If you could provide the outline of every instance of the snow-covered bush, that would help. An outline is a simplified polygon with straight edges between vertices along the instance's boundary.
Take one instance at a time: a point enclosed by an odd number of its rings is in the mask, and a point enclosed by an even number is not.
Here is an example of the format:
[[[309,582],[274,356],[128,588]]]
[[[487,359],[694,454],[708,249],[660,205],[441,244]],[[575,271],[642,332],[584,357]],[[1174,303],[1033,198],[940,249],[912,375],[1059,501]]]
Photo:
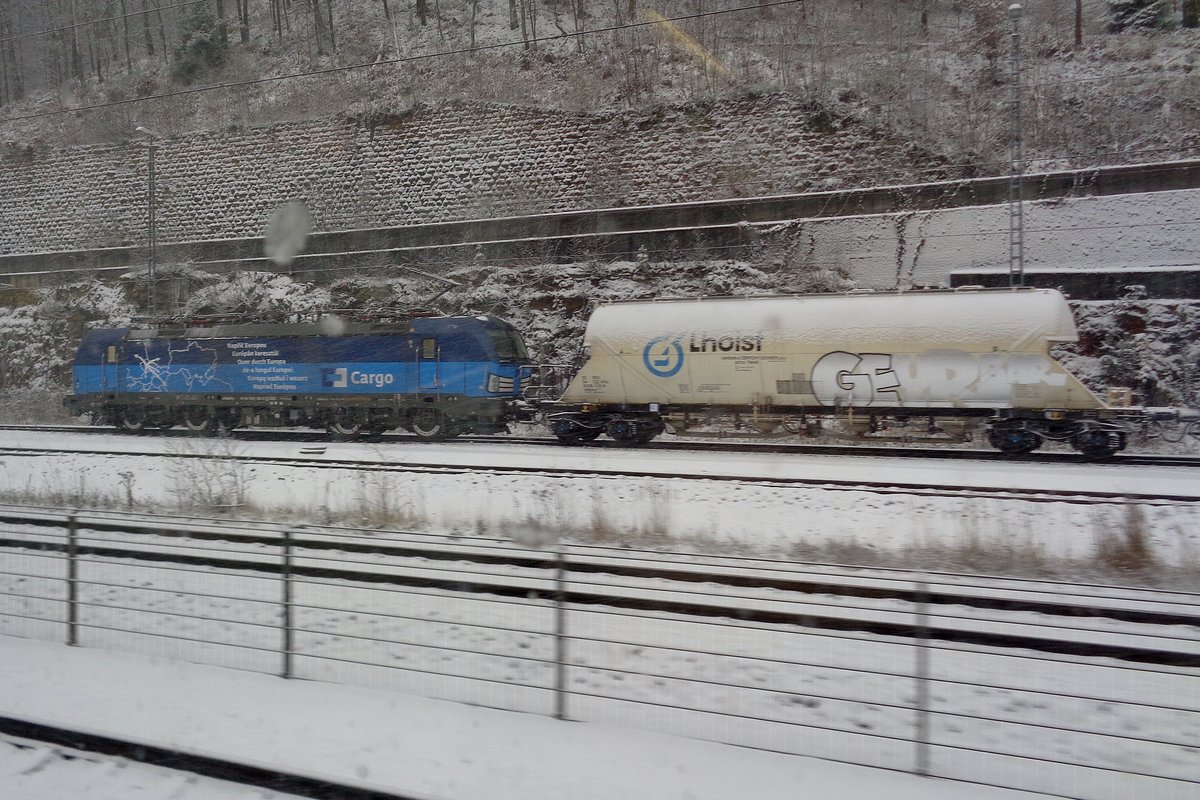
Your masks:
[[[1073,303],[1080,334],[1079,344],[1060,349],[1063,362],[1093,389],[1100,390],[1109,387],[1126,387],[1134,389],[1138,401],[1147,405],[1180,405],[1200,407],[1200,301],[1160,300],[1147,299],[1143,286],[1130,286],[1123,297],[1115,301],[1088,301]]]

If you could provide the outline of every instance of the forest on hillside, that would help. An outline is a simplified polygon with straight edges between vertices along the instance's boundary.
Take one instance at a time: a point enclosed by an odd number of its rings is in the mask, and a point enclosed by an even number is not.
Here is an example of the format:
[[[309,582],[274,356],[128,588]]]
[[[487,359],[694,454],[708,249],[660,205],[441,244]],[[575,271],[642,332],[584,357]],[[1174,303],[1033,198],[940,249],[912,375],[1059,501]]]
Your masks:
[[[127,142],[139,125],[169,136],[190,130],[250,126],[333,114],[368,120],[425,105],[465,99],[587,112],[701,103],[728,96],[785,92],[832,111],[881,124],[969,174],[1001,174],[1009,169],[1014,31],[1019,31],[1023,139],[1031,170],[1164,160],[1200,154],[1200,0],[1026,0],[1019,22],[1009,19],[1007,0],[614,0],[186,0],[0,0],[0,147]]]

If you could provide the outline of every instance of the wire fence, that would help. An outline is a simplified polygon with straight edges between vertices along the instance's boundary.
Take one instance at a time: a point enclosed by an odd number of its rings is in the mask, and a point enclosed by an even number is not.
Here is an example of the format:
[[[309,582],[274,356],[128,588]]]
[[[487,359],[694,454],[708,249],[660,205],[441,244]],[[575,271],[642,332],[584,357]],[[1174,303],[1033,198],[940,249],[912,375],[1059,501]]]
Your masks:
[[[341,529],[223,528],[156,522],[121,525],[92,515],[41,515],[20,523],[9,517],[0,534],[0,633],[304,678],[368,686],[573,720],[610,723],[782,752],[1077,798],[1193,798],[1200,790],[1200,596],[1185,593],[927,575],[742,559],[718,559],[560,545],[531,549],[500,541],[478,542]]]

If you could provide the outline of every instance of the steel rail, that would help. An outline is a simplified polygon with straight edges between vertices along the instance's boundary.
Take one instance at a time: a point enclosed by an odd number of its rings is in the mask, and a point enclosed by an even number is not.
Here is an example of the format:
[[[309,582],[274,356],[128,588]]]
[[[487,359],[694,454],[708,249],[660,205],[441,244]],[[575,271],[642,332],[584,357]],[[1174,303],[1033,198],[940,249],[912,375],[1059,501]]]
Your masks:
[[[1002,463],[1090,463],[1078,453],[1034,452],[1017,457],[1006,455],[990,449],[905,445],[883,446],[865,441],[861,444],[835,444],[719,441],[723,439],[752,438],[732,436],[713,437],[716,441],[696,439],[687,441],[657,440],[632,451],[680,451],[862,456],[876,458],[919,458],[992,461]],[[241,429],[229,432],[229,438],[236,441],[275,441],[329,444],[341,443],[430,444],[430,440],[404,433],[389,433],[371,436],[363,435],[349,439],[331,439],[329,434],[317,431]],[[0,425],[0,430],[94,434],[115,434],[205,440],[191,431],[170,429],[133,433],[110,426]],[[1115,465],[1200,467],[1200,456],[1135,453],[1119,453],[1101,462]],[[440,445],[458,446],[475,443],[564,447],[556,438],[546,437],[485,435],[471,436],[436,442]],[[571,449],[613,449],[629,451],[630,447],[614,442],[601,440],[571,445]]]
[[[6,716],[0,718],[0,734],[78,750],[99,753],[236,783],[260,787],[265,790],[320,800],[421,800],[414,796],[378,791],[307,776],[248,765],[148,743],[95,734]]]
[[[1200,667],[1200,655],[1155,648],[1060,640],[1010,633],[989,633],[941,627],[918,628],[915,624],[862,619],[652,598],[618,597],[570,589],[563,596],[563,601],[574,606],[594,606],[702,617],[718,617],[769,624],[865,633],[907,639],[920,635],[930,640],[988,647],[1024,649],[1066,655],[1117,659],[1131,662],[1192,668]],[[291,574],[305,577],[434,589],[461,594],[475,593],[551,603],[558,597],[553,587],[541,588],[519,583],[487,583],[387,573],[313,568],[293,564]],[[79,555],[267,573],[282,574],[283,566],[278,563],[160,553],[108,547],[82,546],[76,550]],[[0,547],[20,547],[20,541],[0,538]]]
[[[398,464],[350,459],[316,458],[309,456],[255,456],[235,454],[161,453],[132,452],[117,450],[91,450],[86,454],[143,459],[179,458],[229,461],[249,464],[326,469],[342,469],[371,472],[429,473],[446,475],[499,474],[552,476],[567,478],[623,478],[661,480],[675,478],[778,487],[803,486],[829,490],[866,491],[876,494],[897,494],[962,498],[1019,499],[1027,502],[1089,505],[1119,501],[1155,505],[1200,504],[1200,494],[1181,495],[1082,490],[1027,489],[1004,486],[941,487],[918,483],[820,478],[797,478],[763,477],[715,473],[668,473],[647,470],[520,466],[504,464],[462,466],[439,463],[406,462]],[[30,455],[79,454],[78,450],[67,448],[2,446],[0,456],[8,453]]]
[[[1200,617],[1121,609],[1106,609],[1093,606],[1020,602],[1005,600],[992,604],[988,603],[989,598],[967,595],[971,605],[1011,612],[1056,613],[1063,616],[1101,618],[1139,624],[1173,626],[1182,625],[1200,628]],[[879,608],[872,606],[838,604],[802,597],[756,598],[667,587],[649,587],[657,596],[679,594],[694,602],[697,597],[725,602],[737,600],[775,604],[793,603],[805,606],[831,607],[843,611],[858,611],[874,615],[902,615],[908,613],[906,609]],[[781,587],[802,596],[810,593],[855,596],[869,596],[913,604],[916,600],[915,590],[874,590],[877,594],[863,593],[861,587],[848,587],[849,591],[839,591],[845,588],[830,584]],[[1078,630],[1055,623],[972,617],[942,612],[931,615],[938,619],[1021,627]],[[1087,633],[1100,637],[1119,636],[1129,639],[1142,638],[1163,641],[1193,642],[1195,638],[1163,632],[1111,631],[1086,628]],[[339,566],[356,565],[382,569],[407,569],[406,576],[411,577],[414,571],[423,573],[438,572],[425,566],[366,563],[353,561],[333,561]],[[577,594],[582,588],[634,591],[640,587],[618,584],[571,580]],[[950,605],[964,605],[959,595],[942,596],[922,591],[924,601]],[[548,578],[539,576],[499,575],[492,573],[470,572],[465,574],[501,580],[524,579],[545,582]],[[714,573],[706,574],[687,572],[687,579],[705,583],[724,583],[726,576]],[[88,585],[106,585],[136,591],[137,587],[93,581],[79,581]],[[456,576],[450,580],[453,586],[463,586],[462,572],[439,570]],[[670,571],[637,576],[672,581]],[[623,574],[620,568],[593,566],[600,572]],[[487,591],[483,587],[503,585],[489,581],[477,584],[476,591]],[[118,552],[131,554],[136,559],[141,551],[122,548]],[[340,576],[357,574],[344,569],[335,569]],[[296,559],[308,562],[316,560],[304,555],[295,555]],[[736,585],[763,588],[752,582],[742,582]],[[263,554],[263,560],[252,563],[270,563],[268,554]],[[101,548],[110,557],[114,548]],[[0,539],[0,547],[13,541]],[[796,614],[806,614],[808,610],[796,610]],[[574,560],[569,571],[576,572]],[[773,589],[780,589],[780,585],[767,585]],[[193,551],[199,548],[186,547],[181,549]],[[421,558],[419,553],[405,556]],[[156,545],[155,553],[161,554],[161,549]],[[269,604],[269,600],[253,600]],[[613,597],[610,590],[604,596]],[[208,556],[195,556],[204,559]]]
[[[670,566],[641,567],[607,561],[583,561],[570,559],[570,572],[577,574],[611,574],[622,578],[672,581],[677,583],[714,584],[732,587],[877,600],[915,601],[915,591],[910,588],[895,588],[715,572],[710,565],[704,572]],[[921,593],[929,603],[1013,612],[1024,612],[1076,618],[1083,616],[1142,624],[1200,626],[1200,604],[1194,614],[1039,600],[991,597],[945,590],[927,590]],[[297,548],[367,554],[430,561],[503,566],[517,569],[554,570],[556,563],[554,554],[538,554],[517,550],[511,556],[482,553],[468,546],[458,545],[457,549],[399,546],[382,543],[359,544],[317,539],[321,534],[310,528],[293,540]],[[98,523],[87,521],[80,526],[85,530],[135,533],[129,529],[137,527],[148,535],[185,537],[205,541],[229,541],[229,535],[218,530],[181,532],[128,522]],[[275,535],[239,535],[238,542],[278,547],[282,537]],[[354,564],[378,569],[386,565],[338,558],[337,565]],[[452,572],[457,576],[465,572],[420,564],[423,572]],[[0,510],[0,522],[19,520],[19,516]],[[312,562],[333,560],[322,556],[300,555],[296,556]],[[601,582],[573,581],[575,585],[608,586]],[[686,592],[693,595],[725,596],[693,589]],[[0,537],[0,546],[11,546],[12,540]],[[173,545],[155,543],[155,547],[166,551]],[[80,543],[99,540],[81,535]],[[201,549],[184,545],[177,548],[195,551]],[[492,575],[469,570],[465,574]],[[266,558],[272,553],[251,553]]]

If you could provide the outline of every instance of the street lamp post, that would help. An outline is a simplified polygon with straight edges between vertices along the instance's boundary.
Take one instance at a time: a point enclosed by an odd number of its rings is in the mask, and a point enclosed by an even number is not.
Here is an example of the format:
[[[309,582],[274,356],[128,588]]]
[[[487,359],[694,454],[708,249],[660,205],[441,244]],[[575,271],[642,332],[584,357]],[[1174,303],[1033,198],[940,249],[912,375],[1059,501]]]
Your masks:
[[[157,147],[156,140],[160,138],[157,134],[142,126],[137,126],[136,131],[150,137],[151,141],[141,143],[148,149],[148,171],[147,196],[149,252],[148,265],[147,316],[152,320],[156,314],[156,168],[155,161]]]

